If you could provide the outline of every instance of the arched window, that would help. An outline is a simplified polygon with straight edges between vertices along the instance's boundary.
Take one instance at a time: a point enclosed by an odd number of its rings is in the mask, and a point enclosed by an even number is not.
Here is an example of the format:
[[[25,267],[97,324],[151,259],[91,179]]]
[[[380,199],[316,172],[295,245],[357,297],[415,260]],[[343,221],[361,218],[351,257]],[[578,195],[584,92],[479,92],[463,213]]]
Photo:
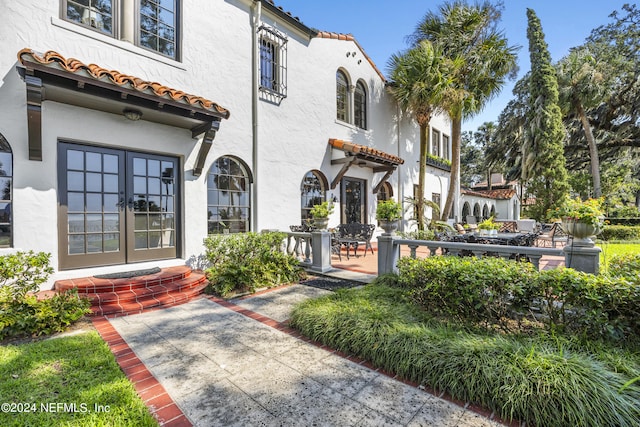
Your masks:
[[[0,188],[1,192],[0,197],[0,248],[5,248],[12,247],[12,159],[12,152],[7,140],[0,134]]]
[[[366,119],[367,111],[367,99],[365,86],[363,82],[358,81],[355,88],[354,95],[354,124],[358,127],[362,129],[366,129],[367,127]]]
[[[207,183],[208,197],[208,233],[212,234],[245,232],[250,231],[250,184],[252,180],[244,163],[238,159],[228,156],[224,156],[217,159],[213,164],[208,175]]]
[[[495,218],[496,213],[496,209],[495,205],[492,205],[490,211],[490,216]]]
[[[484,220],[485,219],[489,217],[489,213],[488,206],[485,204],[484,204],[482,212],[482,216]]]
[[[348,83],[348,79],[343,71],[338,70],[336,73],[336,91],[337,113],[337,119],[342,121],[349,122],[349,106]]]
[[[470,214],[470,206],[468,202],[465,202],[462,209],[462,219],[466,221],[467,216],[471,215]]]
[[[313,206],[321,203],[326,200],[326,192],[327,184],[326,179],[321,172],[313,170],[306,173],[301,183],[301,220],[303,224],[307,219],[311,219],[310,211]]]
[[[385,201],[390,199],[393,195],[393,191],[391,186],[388,182],[384,182],[383,184],[378,191],[377,196],[377,200],[380,201]]]
[[[475,203],[473,210],[473,215],[476,219],[478,222],[481,218],[481,210],[479,203]]]

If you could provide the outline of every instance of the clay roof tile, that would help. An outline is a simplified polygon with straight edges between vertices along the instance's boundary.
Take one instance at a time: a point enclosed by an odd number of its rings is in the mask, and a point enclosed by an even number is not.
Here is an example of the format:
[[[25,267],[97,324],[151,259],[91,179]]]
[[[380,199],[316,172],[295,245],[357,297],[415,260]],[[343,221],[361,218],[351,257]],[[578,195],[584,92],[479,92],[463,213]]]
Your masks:
[[[95,64],[86,64],[74,58],[66,58],[57,52],[51,50],[46,52],[42,56],[30,49],[26,48],[18,52],[18,59],[24,66],[24,62],[32,60],[45,65],[56,66],[65,71],[72,73],[86,73],[89,77],[99,80],[107,78],[114,84],[120,86],[128,86],[132,89],[142,92],[146,92],[150,91],[158,97],[164,97],[200,108],[216,112],[222,114],[228,119],[230,115],[229,110],[212,101],[202,97],[188,94],[182,91],[168,87],[157,82],[146,81],[140,78],[122,73],[118,71],[106,69]]]

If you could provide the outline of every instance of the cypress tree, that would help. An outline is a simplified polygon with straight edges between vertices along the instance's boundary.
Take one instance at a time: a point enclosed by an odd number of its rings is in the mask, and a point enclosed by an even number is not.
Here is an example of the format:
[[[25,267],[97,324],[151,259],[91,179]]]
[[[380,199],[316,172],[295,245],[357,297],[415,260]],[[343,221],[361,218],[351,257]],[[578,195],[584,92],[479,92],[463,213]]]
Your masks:
[[[528,25],[527,34],[529,45],[531,67],[530,78],[530,116],[528,120],[527,136],[529,153],[524,153],[526,159],[523,166],[523,177],[527,183],[528,193],[536,199],[535,205],[530,208],[529,215],[538,220],[549,220],[549,210],[560,205],[568,195],[569,187],[564,155],[563,144],[566,137],[559,101],[558,83],[556,73],[552,63],[540,21],[533,10],[527,8]]]

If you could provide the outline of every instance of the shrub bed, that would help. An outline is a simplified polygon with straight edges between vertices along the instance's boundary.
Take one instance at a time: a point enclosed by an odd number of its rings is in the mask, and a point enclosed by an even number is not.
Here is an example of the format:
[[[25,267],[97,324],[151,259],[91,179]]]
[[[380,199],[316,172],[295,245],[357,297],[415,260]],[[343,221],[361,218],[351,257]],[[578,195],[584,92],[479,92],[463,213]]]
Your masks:
[[[80,298],[75,290],[55,294],[50,298],[38,300],[34,294],[47,279],[52,270],[49,265],[50,259],[50,254],[30,252],[17,253],[0,257],[0,340],[28,335],[34,336],[51,334],[62,331],[89,311],[90,302],[85,298]]]
[[[281,248],[286,235],[282,233],[247,233],[227,235],[212,235],[205,239],[206,257],[210,266],[206,271],[207,277],[210,283],[209,290],[224,297],[241,292],[252,292],[261,287],[273,287],[281,284],[295,282],[303,278],[305,274],[296,258],[283,252]]]
[[[413,301],[435,315],[469,324],[518,332],[541,328],[555,332],[568,332],[594,338],[623,339],[636,339],[640,334],[640,283],[625,277],[597,276],[563,268],[538,272],[528,263],[518,263],[498,258],[429,257],[422,259],[413,259],[406,257],[398,262],[399,271],[398,284],[407,289]]]
[[[525,421],[527,425],[550,426],[635,426],[640,416],[640,385],[634,382],[622,390],[624,384],[640,374],[640,358],[637,351],[624,350],[598,342],[585,343],[560,336],[551,338],[539,335],[528,337],[467,330],[431,319],[429,314],[411,302],[410,290],[374,284],[360,289],[342,290],[331,295],[302,303],[293,310],[290,324],[306,336],[337,350],[369,360],[376,366],[405,378],[447,393],[457,399],[474,403],[495,411],[502,419]],[[385,284],[395,282],[391,277],[384,277]]]

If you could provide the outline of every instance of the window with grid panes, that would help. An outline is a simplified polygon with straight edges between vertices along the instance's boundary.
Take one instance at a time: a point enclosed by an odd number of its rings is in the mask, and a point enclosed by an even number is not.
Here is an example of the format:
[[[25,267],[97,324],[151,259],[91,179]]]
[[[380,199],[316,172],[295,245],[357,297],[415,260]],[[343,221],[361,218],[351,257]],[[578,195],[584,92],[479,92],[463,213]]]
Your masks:
[[[337,119],[343,121],[347,122],[349,114],[348,113],[348,107],[349,103],[348,96],[348,81],[346,76],[344,72],[338,70],[336,74],[336,92],[337,114]]]
[[[62,0],[62,18],[69,21],[120,40],[133,40],[136,45],[179,61],[178,48],[179,22],[179,0]],[[136,15],[137,19],[131,20],[132,24],[127,24],[122,17]]]
[[[366,91],[365,87],[363,83],[358,81],[355,87],[354,94],[354,124],[358,127],[362,129],[367,129],[366,118],[367,111],[366,96]]]
[[[245,165],[238,160],[228,156],[224,156],[217,159],[212,166],[208,175],[207,183],[208,197],[207,205],[208,225],[208,233],[213,234],[236,233],[250,231],[250,179]]]

